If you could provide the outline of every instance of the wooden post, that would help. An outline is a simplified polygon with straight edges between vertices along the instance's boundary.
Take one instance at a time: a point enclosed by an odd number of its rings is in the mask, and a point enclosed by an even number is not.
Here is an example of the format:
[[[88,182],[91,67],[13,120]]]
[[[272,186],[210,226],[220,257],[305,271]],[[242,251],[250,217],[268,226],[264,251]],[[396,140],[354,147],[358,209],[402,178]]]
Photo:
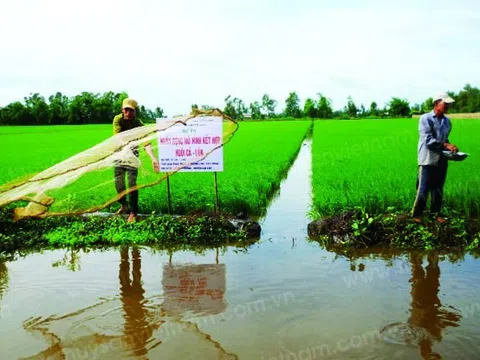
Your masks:
[[[217,172],[214,172],[214,178],[215,196],[215,213],[219,213],[219,202],[218,187]]]
[[[167,184],[167,200],[168,212],[171,216],[172,212],[171,201],[170,181],[170,176],[167,174],[168,175],[166,180]]]

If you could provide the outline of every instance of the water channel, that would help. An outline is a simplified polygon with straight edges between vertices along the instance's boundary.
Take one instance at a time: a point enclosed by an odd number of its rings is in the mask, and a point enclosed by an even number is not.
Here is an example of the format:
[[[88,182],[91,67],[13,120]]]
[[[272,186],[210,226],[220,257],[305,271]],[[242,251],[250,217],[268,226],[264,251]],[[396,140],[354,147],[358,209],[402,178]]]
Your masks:
[[[88,251],[57,250],[31,254],[13,261],[0,263],[0,359],[257,359],[261,360],[296,359],[477,359],[480,352],[480,261],[466,254],[456,261],[434,253],[394,253],[379,251],[348,258],[326,250],[316,242],[307,240],[307,213],[311,199],[310,189],[311,143],[306,139],[294,164],[261,224],[263,229],[260,241],[247,249],[208,250],[200,254],[192,251],[169,253],[145,247]]]

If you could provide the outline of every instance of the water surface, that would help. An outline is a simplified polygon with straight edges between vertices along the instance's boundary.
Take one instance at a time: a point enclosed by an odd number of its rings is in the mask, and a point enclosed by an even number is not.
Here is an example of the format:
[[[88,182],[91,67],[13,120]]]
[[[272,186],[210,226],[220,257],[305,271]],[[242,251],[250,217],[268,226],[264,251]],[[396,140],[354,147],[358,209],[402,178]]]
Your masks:
[[[11,262],[0,263],[0,358],[65,359],[263,359],[476,359],[480,350],[478,319],[480,312],[480,262],[468,255],[454,263],[437,254],[380,252],[349,258],[335,254],[306,239],[308,221],[306,214],[310,201],[310,143],[306,142],[262,223],[263,232],[260,241],[244,251],[233,248],[205,251],[202,255],[191,251],[169,253],[145,247],[137,248],[128,247],[101,251],[79,252],[60,250],[32,254]],[[386,340],[379,331],[386,327],[390,331]]]

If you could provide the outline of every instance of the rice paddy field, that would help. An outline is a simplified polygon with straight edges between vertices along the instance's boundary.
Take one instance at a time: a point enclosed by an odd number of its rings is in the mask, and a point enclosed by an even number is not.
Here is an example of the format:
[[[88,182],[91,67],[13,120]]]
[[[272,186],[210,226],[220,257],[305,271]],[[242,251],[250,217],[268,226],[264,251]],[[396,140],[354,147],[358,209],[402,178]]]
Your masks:
[[[240,128],[231,141],[224,148],[224,172],[218,173],[219,200],[222,211],[234,213],[243,212],[255,215],[263,214],[271,197],[295,159],[301,144],[311,126],[310,120],[296,122],[252,123],[242,123]],[[26,127],[0,127],[1,149],[4,155],[0,160],[0,167],[5,170],[0,173],[0,184],[4,184],[20,177],[25,177],[41,171],[102,141],[111,136],[111,125],[87,125],[82,126]],[[54,211],[65,210],[71,211],[103,203],[116,195],[113,179],[113,170],[109,169],[100,173],[87,174],[75,183],[48,194],[57,199],[50,210]],[[173,213],[181,214],[209,210],[213,210],[215,201],[213,173],[177,173],[170,177]],[[167,200],[166,181],[158,185],[140,190],[139,206],[142,213],[167,213]],[[141,159],[146,169],[139,172],[138,184],[153,181],[164,174],[152,174],[149,157],[141,150]],[[112,205],[110,210],[114,211],[119,205]]]
[[[416,193],[416,181],[418,174],[417,159],[418,129],[418,119],[402,119],[396,120],[320,121],[314,123],[312,154],[313,152],[312,177],[314,200],[314,209],[324,216],[355,207],[364,207],[369,212],[383,212],[389,207],[394,207],[398,210],[411,211]],[[480,143],[478,135],[480,131],[480,120],[454,119],[450,141],[458,146],[460,150],[471,154],[464,162],[454,162],[450,161],[445,189],[445,205],[458,210],[468,215],[478,215],[480,211]]]
[[[313,213],[328,215],[356,207],[363,207],[369,212],[382,212],[391,207],[408,212],[412,207],[416,191],[417,165],[418,119],[370,120],[314,121],[312,156]],[[218,173],[220,207],[222,211],[235,214],[241,212],[253,215],[263,215],[269,202],[293,162],[312,124],[310,121],[278,121],[274,122],[243,122],[231,142],[224,147],[224,172]],[[37,173],[106,139],[111,135],[111,125],[87,125],[82,126],[24,127],[0,127],[1,150],[3,155],[0,159],[0,184]],[[480,120],[454,119],[450,140],[471,156],[464,162],[450,162],[445,191],[445,205],[468,215],[478,215],[480,211],[480,148],[477,134],[480,133]],[[213,210],[215,202],[213,173],[177,173],[170,177],[173,213],[180,214]],[[73,209],[101,204],[116,195],[113,180],[113,169],[100,173],[86,175],[77,182],[53,193],[57,200],[51,209]],[[145,213],[167,213],[166,181],[158,185],[140,190],[140,212]],[[160,175],[142,169],[139,174],[139,184],[155,180]],[[150,160],[141,149],[141,158],[145,169],[151,170]],[[106,210],[115,211],[119,205],[113,204]]]
[[[476,359],[480,350],[478,319],[480,287],[480,263],[476,255],[454,247],[451,254],[425,247],[429,251],[379,248],[337,250],[306,239],[309,207],[325,215],[360,205],[379,213],[392,206],[409,211],[415,194],[417,133],[417,120],[314,121],[313,142],[303,140],[312,133],[312,121],[242,123],[232,141],[225,146],[225,171],[218,175],[222,211],[261,214],[269,207],[261,221],[262,233],[255,243],[240,249],[230,243],[227,236],[212,244],[208,235],[198,249],[182,247],[184,241],[196,244],[198,227],[187,228],[195,236],[173,235],[167,244],[148,237],[172,232],[179,219],[166,216],[154,220],[170,219],[166,228],[148,220],[131,224],[116,216],[109,222],[97,217],[81,222],[61,223],[52,241],[50,221],[26,221],[50,241],[68,248],[41,248],[41,252],[19,251],[19,257],[6,256],[0,249],[0,345],[2,359],[33,358],[69,358],[254,359]],[[110,125],[60,127],[0,128],[0,185],[19,177],[39,172],[110,137]],[[478,216],[479,172],[478,120],[454,120],[451,140],[471,156],[466,161],[450,164],[446,192],[448,205]],[[213,173],[176,173],[171,178],[174,213],[213,209]],[[75,205],[115,195],[112,168],[97,176],[81,178],[81,186],[67,187],[59,194]],[[164,184],[139,191],[141,212],[166,211],[166,192]],[[30,240],[27,226],[0,219],[0,242],[34,243],[37,234]],[[108,248],[85,248],[76,236],[107,239]],[[121,247],[110,246],[123,235],[129,241]],[[2,223],[14,229],[2,237]],[[412,233],[427,228],[412,222]],[[140,171],[141,182],[153,175]],[[149,169],[148,160],[141,149],[143,164]],[[452,240],[464,244],[461,233]],[[280,184],[278,196],[271,197]]]

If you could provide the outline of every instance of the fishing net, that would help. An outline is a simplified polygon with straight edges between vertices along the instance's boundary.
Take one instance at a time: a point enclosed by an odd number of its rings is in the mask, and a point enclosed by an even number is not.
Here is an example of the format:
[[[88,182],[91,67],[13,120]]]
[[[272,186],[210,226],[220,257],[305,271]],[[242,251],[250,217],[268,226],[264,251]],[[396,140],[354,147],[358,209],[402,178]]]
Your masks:
[[[210,155],[229,141],[238,129],[238,123],[217,109],[205,111],[195,110],[191,115],[169,119],[163,119],[155,124],[138,127],[122,132],[31,177],[0,186],[0,207],[21,201],[26,202],[19,205],[14,209],[15,220],[31,217],[44,217],[56,215],[77,215],[99,211],[116,202],[123,197],[140,189],[157,185],[173,174],[207,159]],[[167,172],[155,173],[150,159],[141,148],[151,143],[154,153],[158,151],[161,137],[176,147],[178,157],[170,165]],[[134,186],[126,186],[125,190],[119,193],[115,189],[113,169],[118,167],[139,172]],[[222,125],[221,136],[195,138],[195,125],[207,120],[214,120]]]

